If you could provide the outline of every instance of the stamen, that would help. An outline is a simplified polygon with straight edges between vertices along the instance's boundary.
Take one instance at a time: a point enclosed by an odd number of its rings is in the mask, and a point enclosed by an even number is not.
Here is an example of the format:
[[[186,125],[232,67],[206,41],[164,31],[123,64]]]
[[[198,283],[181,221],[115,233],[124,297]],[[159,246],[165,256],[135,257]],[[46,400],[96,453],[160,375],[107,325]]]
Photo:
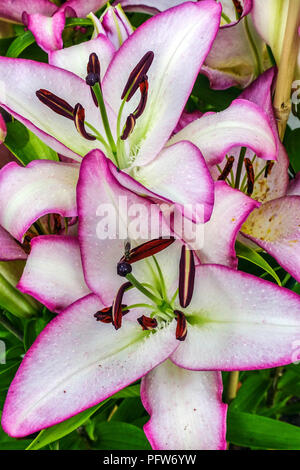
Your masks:
[[[232,169],[234,161],[234,157],[232,156],[231,156],[227,159],[227,161],[223,170],[221,174],[219,175],[218,180],[220,180],[225,181],[227,178]]]
[[[163,238],[161,237],[144,243],[134,248],[127,253],[127,257],[123,256],[120,261],[121,264],[124,260],[125,261],[130,264],[154,255],[165,249],[175,241],[175,237],[167,238]]]
[[[106,307],[102,309],[102,310],[95,313],[94,316],[98,322],[99,321],[100,321],[104,323],[112,323],[112,306],[108,307]],[[123,304],[122,305],[122,314],[123,316],[127,314],[129,311],[130,310],[126,309],[127,305]]]
[[[69,119],[73,120],[74,109],[71,105],[61,98],[55,95],[49,91],[44,89],[39,89],[41,90],[36,91],[36,95],[39,100],[48,107],[58,114]]]
[[[119,262],[117,265],[117,274],[122,277],[126,277],[126,275],[132,272],[132,268],[130,264],[128,262],[124,261],[125,262]]]
[[[126,99],[127,103],[132,97],[138,89],[141,82],[144,81],[144,78],[148,71],[152,63],[154,58],[154,54],[152,51],[148,51],[139,62],[133,70],[129,76],[128,80],[124,88],[121,98],[123,100],[130,89],[130,91]]]
[[[179,299],[181,307],[186,308],[190,304],[192,297],[194,289],[195,271],[195,265],[193,251],[187,249],[185,245],[183,245],[182,248],[179,269]]]
[[[275,163],[274,161],[268,160],[266,166],[264,176],[266,178],[270,175],[272,170]]]
[[[100,62],[96,53],[92,53],[91,55],[90,53],[89,60],[87,66],[87,72],[86,83],[91,87],[93,87],[96,83],[100,83]]]
[[[157,327],[158,324],[156,319],[154,318],[147,317],[143,315],[137,319],[138,323],[142,326],[143,330],[151,330]]]
[[[122,324],[122,318],[123,314],[122,309],[122,300],[125,292],[132,284],[129,282],[125,282],[119,289],[117,293],[116,297],[113,302],[112,309],[112,322],[116,330],[120,328]]]
[[[184,341],[186,339],[187,333],[187,324],[185,316],[181,311],[177,310],[173,311],[176,315],[177,324],[176,331],[176,339],[180,341]]]
[[[134,114],[130,114],[127,118],[126,122],[125,127],[121,136],[121,140],[126,140],[132,132],[135,126],[136,119],[135,118]]]
[[[96,137],[88,133],[85,129],[85,111],[81,104],[77,103],[74,109],[74,120],[75,126],[80,135],[86,139],[92,141],[96,140]]]
[[[243,13],[243,7],[239,0],[232,0],[238,16],[240,18]]]
[[[141,116],[145,109],[147,101],[148,93],[148,86],[149,88],[148,82],[146,77],[144,80],[144,81],[141,82],[139,86],[141,94],[141,98],[139,104],[133,114],[134,114],[135,119],[137,119]]]
[[[251,161],[249,158],[245,158],[245,167],[247,175],[247,195],[249,196],[253,193],[254,187],[254,182],[255,182],[253,166]]]

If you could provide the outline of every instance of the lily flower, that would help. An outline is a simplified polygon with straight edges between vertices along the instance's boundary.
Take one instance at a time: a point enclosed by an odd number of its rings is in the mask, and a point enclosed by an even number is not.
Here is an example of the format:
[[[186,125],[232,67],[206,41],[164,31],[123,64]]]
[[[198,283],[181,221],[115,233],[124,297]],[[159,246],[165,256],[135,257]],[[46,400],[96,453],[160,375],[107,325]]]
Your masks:
[[[225,432],[226,406],[221,402],[222,385],[219,370],[267,368],[292,362],[291,345],[300,333],[300,299],[295,293],[244,273],[219,265],[197,265],[192,253],[176,241],[169,240],[169,247],[157,253],[157,244],[152,242],[124,249],[121,233],[124,225],[131,235],[128,222],[122,218],[114,239],[106,240],[98,238],[95,211],[101,204],[112,203],[115,208],[118,198],[129,193],[118,183],[110,169],[111,165],[101,151],[93,151],[85,158],[81,166],[78,188],[79,223],[79,238],[84,274],[91,293],[75,302],[48,324],[26,355],[10,387],[2,415],[2,428],[13,437],[22,437],[59,422],[98,403],[134,381],[142,378],[141,394],[143,403],[151,417],[144,429],[153,449],[226,449]],[[65,277],[74,276],[74,264],[71,252],[65,252]],[[62,244],[61,237],[40,238],[40,243],[47,245],[54,254],[57,239]],[[129,205],[138,203],[146,207],[152,204],[131,192]]]
[[[225,89],[232,86],[236,86],[247,87],[258,75],[271,66],[271,64],[265,43],[257,33],[252,22],[251,13],[253,6],[253,0],[220,0],[219,2],[222,6],[222,17],[220,29],[213,46],[203,66],[201,72],[209,77],[211,89]],[[134,11],[141,12],[153,15],[179,4],[185,3],[189,0],[121,0],[120,2],[125,11]],[[260,16],[264,19],[264,13]],[[198,0],[191,0],[195,2]]]
[[[235,100],[227,110],[220,113],[205,115],[193,123],[198,136],[197,147],[178,134],[170,138],[179,120],[200,68],[210,48],[218,28],[220,16],[220,6],[209,0],[195,4],[187,3],[164,12],[150,19],[135,31],[115,54],[112,61],[108,64],[111,50],[109,44],[99,52],[99,64],[94,51],[98,38],[78,47],[78,60],[74,60],[75,48],[70,48],[51,54],[51,61],[60,67],[18,59],[0,58],[0,70],[6,87],[0,95],[1,105],[59,153],[78,162],[91,150],[97,148],[101,149],[121,171],[115,171],[116,179],[128,186],[128,176],[132,176],[129,189],[152,199],[174,204],[183,212],[186,205],[202,205],[204,209],[200,214],[194,209],[186,216],[195,221],[208,221],[212,213],[214,197],[214,186],[203,156],[209,161],[221,161],[230,148],[239,144],[251,148],[263,159],[276,159],[276,146],[273,134],[266,115],[257,105],[244,100]],[[37,161],[34,165],[36,172],[25,169],[19,169],[20,178],[32,187],[32,195],[28,185],[28,193],[30,199],[39,185],[43,193],[37,216],[50,212],[49,202],[56,198],[54,190],[47,196],[47,185],[42,186],[38,170],[41,164],[43,178],[47,179],[46,171],[54,185],[57,173],[59,184],[64,184],[64,195],[69,194],[68,201],[74,201],[76,184],[74,165],[49,163],[47,169],[45,164]],[[24,223],[22,230],[17,229],[14,222],[16,214],[6,215],[8,206],[2,205],[0,209],[0,224],[19,241],[32,221],[32,213],[26,218],[28,204],[24,197],[17,203]],[[100,72],[101,87],[99,81],[89,86],[79,77],[62,67],[73,71],[81,77],[86,77],[85,66],[88,62],[90,74],[94,65]],[[52,211],[64,216],[69,209],[58,194]],[[3,189],[10,178],[10,171],[18,171],[15,164],[5,170],[2,177]],[[121,98],[127,85],[138,88],[131,99]],[[191,46],[202,36],[201,45],[191,56]],[[10,191],[9,198],[14,211],[15,194]],[[141,82],[138,74],[142,72],[147,74]],[[96,95],[101,107],[96,107],[94,100]],[[41,208],[43,200],[46,207]]]
[[[65,24],[65,20],[66,16],[80,17],[84,17],[91,12],[95,12],[105,5],[106,0],[69,0],[59,7],[49,0],[7,0],[0,7],[0,18],[15,23],[24,23],[27,28],[32,32],[39,46],[47,52],[53,50],[60,49],[63,47],[62,34]]]
[[[241,97],[257,104],[267,113],[277,142],[278,154],[276,162],[265,162],[249,149],[242,154],[240,148],[232,149],[222,163],[216,165],[212,162],[207,162],[214,180],[224,180],[228,185],[239,189],[254,200],[258,202],[260,206],[250,209],[241,229],[240,239],[245,244],[251,243],[251,248],[259,247],[267,252],[276,259],[278,263],[296,279],[300,282],[300,253],[299,249],[300,235],[299,227],[300,221],[298,214],[300,213],[300,194],[298,178],[289,185],[288,170],[289,160],[284,147],[280,141],[277,130],[276,120],[273,112],[271,92],[274,75],[274,69],[269,69],[247,88],[242,92]],[[197,135],[192,133],[193,122],[184,129],[185,137],[197,145]],[[201,249],[198,253],[201,260],[205,260],[205,253],[201,255]]]
[[[0,112],[0,144],[3,143],[5,139],[7,134],[7,130],[5,122]]]

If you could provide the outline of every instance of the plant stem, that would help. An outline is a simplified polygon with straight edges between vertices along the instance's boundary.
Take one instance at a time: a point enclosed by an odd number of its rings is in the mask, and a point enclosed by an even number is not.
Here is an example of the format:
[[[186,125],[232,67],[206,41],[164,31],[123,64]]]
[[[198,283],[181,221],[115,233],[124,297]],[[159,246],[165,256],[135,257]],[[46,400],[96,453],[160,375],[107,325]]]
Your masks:
[[[0,314],[0,324],[6,328],[9,331],[22,342],[23,342],[23,336],[21,332],[8,320],[6,316],[1,313]]]
[[[267,406],[271,407],[273,406],[275,401],[276,395],[278,388],[278,384],[279,380],[283,373],[283,369],[285,369],[281,366],[275,369],[275,373],[273,378],[271,386],[268,393],[267,400]]]
[[[99,83],[95,83],[97,84],[92,87],[98,102],[103,124],[107,138],[112,150],[113,153],[116,157],[116,147],[111,131],[108,118],[104,101],[101,88],[100,87]]]
[[[229,374],[229,379],[227,387],[226,400],[227,403],[229,404],[236,397],[237,393],[237,389],[239,381],[239,371],[231,371]]]
[[[278,67],[278,73],[275,94],[273,103],[278,126],[279,136],[282,142],[284,136],[287,123],[291,108],[291,90],[294,77],[296,63],[299,45],[298,31],[300,8],[300,0],[290,0],[284,37],[282,50]]]

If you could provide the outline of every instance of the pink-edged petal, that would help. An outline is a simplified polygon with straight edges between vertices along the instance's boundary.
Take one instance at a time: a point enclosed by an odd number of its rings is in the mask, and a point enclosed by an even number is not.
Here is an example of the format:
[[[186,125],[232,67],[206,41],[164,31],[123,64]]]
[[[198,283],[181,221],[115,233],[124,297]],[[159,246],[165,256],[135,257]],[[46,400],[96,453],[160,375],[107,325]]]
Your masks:
[[[211,219],[203,226],[193,227],[193,230],[203,231],[203,243],[201,247],[196,244],[190,243],[191,247],[197,251],[197,254],[202,264],[220,264],[234,268],[237,268],[237,260],[235,250],[235,244],[236,238],[241,227],[252,210],[259,206],[259,203],[239,191],[232,188],[225,183],[220,181],[215,183],[215,201]],[[192,240],[192,235],[187,238]],[[199,240],[201,240],[200,233]]]
[[[0,97],[1,106],[24,124],[48,145],[59,153],[67,157],[81,161],[80,155],[83,156],[93,148],[99,147],[99,142],[95,143],[84,139],[76,130],[74,124],[71,120],[57,114],[40,102],[36,95],[37,90],[46,89],[68,102],[73,107],[79,102],[84,106],[86,114],[86,120],[101,132],[101,125],[99,115],[92,98],[90,91],[85,82],[75,75],[67,71],[45,64],[29,60],[0,57],[0,74],[1,78]]]
[[[174,132],[175,134],[181,130],[189,124],[198,119],[204,114],[198,110],[196,110],[190,113],[185,111],[184,110],[174,130]]]
[[[22,259],[26,259],[27,255],[22,248],[5,229],[0,226],[0,261],[8,261]]]
[[[188,2],[195,2],[199,0],[120,0],[116,0],[114,4],[120,3],[122,7],[126,11],[132,11],[136,12],[147,13],[153,15],[171,8],[178,5]]]
[[[229,150],[237,146],[243,146],[251,149],[261,158],[267,160],[276,160],[277,156],[277,149],[276,140],[268,118],[265,112],[260,109],[257,105],[249,101],[237,99],[224,111],[217,113],[209,113],[194,121],[172,137],[169,141],[168,145],[184,140],[188,140],[198,146],[202,153],[208,165],[211,166],[221,162]]]
[[[126,83],[131,72],[148,50],[154,52],[154,59],[147,74],[149,83],[148,101],[144,112],[137,122],[134,130],[129,138],[128,161],[138,164],[144,164],[152,160],[161,149],[175,127],[180,117],[202,64],[209,51],[216,34],[220,20],[220,6],[213,1],[207,0],[194,4],[190,3],[180,5],[149,19],[138,28],[128,39],[118,51],[108,69],[103,81],[104,94],[116,117],[121,104],[121,96]],[[128,115],[135,110],[140,99],[137,93],[125,106],[122,116],[121,128],[123,126]],[[195,43],[200,46],[193,49]]]
[[[49,55],[49,64],[59,67],[65,70],[68,70],[79,76],[80,78],[85,79],[87,74],[87,64],[91,53],[96,53],[100,61],[101,67],[101,78],[103,78],[108,66],[111,61],[115,51],[113,46],[109,39],[102,34],[101,34],[96,38],[67,48],[52,52]]]
[[[222,378],[220,372],[189,371],[178,367],[168,360],[155,368],[142,379],[141,390],[142,401],[151,418],[144,427],[145,433],[153,449],[158,450],[226,450],[226,418],[227,406],[222,401]]]
[[[21,291],[32,296],[44,304],[52,311],[58,312],[67,307],[74,302],[90,293],[90,291],[84,281],[78,241],[75,237],[67,236],[58,236],[52,235],[36,237],[31,241],[31,251],[29,256],[22,276],[19,282],[18,287]]]
[[[287,364],[293,362],[294,346],[295,342],[299,340],[300,330],[300,297],[291,291],[251,275],[222,266],[214,265],[197,266],[194,293],[190,305],[185,310],[185,314],[188,321],[188,332],[185,340],[171,358],[177,365],[193,370],[244,370],[268,368]]]
[[[55,4],[48,0],[6,0],[1,2],[0,7],[0,18],[14,22],[22,23],[22,15],[25,10],[29,14],[34,13],[38,13],[49,16],[53,14],[57,8]]]
[[[27,353],[10,387],[2,415],[2,427],[10,436],[21,437],[62,421],[98,403],[138,379],[167,358],[178,346],[175,336],[175,322],[153,334],[143,331],[137,322],[123,321],[122,327],[117,331],[109,324],[97,322],[93,315],[103,307],[98,297],[90,295],[75,303],[55,318],[43,331]]]
[[[240,98],[248,100],[259,106],[267,115],[276,140],[278,150],[277,161],[275,162],[270,174],[266,178],[265,173],[266,162],[259,158],[254,158],[254,152],[248,148],[245,156],[253,161],[253,167],[256,180],[254,184],[254,189],[252,195],[253,198],[261,202],[265,202],[285,195],[288,184],[288,172],[289,160],[286,151],[279,138],[277,128],[277,123],[274,114],[272,104],[272,90],[275,68],[271,68],[265,72],[241,93]],[[237,168],[240,149],[238,147],[231,150],[230,153],[235,159],[233,169],[234,174]],[[220,174],[218,167],[212,167],[211,171],[213,178],[217,179]],[[245,181],[246,176],[245,167],[243,166],[240,180]]]
[[[266,202],[258,209],[251,214],[242,228],[242,233],[266,251],[277,260],[279,264],[297,280],[300,282],[300,196],[288,196]]]
[[[203,223],[210,219],[213,207],[214,199],[214,187],[212,179],[205,161],[199,149],[194,145],[186,141],[182,141],[163,149],[156,158],[146,165],[132,168],[132,176],[144,186],[151,191],[175,204],[184,215],[194,221]]]
[[[26,168],[19,166],[15,161],[8,164],[0,171],[0,198],[1,202],[0,213],[0,224],[19,241],[22,242],[24,234],[37,219],[46,214],[51,213],[56,213],[66,217],[77,216],[76,199],[76,188],[79,172],[79,165],[43,160],[35,160],[28,164]]]
[[[102,8],[107,2],[107,0],[69,0],[60,7],[60,10],[65,10],[66,8],[75,10],[74,11],[78,17],[84,17],[91,12],[96,12]]]
[[[154,236],[153,231],[160,228],[160,216],[159,209],[144,198],[137,195],[121,186],[110,171],[109,161],[102,152],[95,150],[85,157],[81,166],[80,175],[77,190],[77,197],[79,220],[79,236],[85,279],[91,290],[99,295],[104,303],[111,303],[120,285],[120,278],[117,274],[117,264],[124,254],[124,246],[127,238],[140,244],[151,238],[156,238],[161,235],[157,232]],[[143,219],[143,225],[139,222]]]
[[[0,115],[0,145],[5,140],[7,133],[6,123],[5,122],[1,114]]]
[[[26,26],[33,34],[35,38],[38,45],[46,52],[54,50],[63,49],[63,44],[62,33],[64,29],[65,25],[65,15],[64,11],[58,11],[51,17],[46,16],[38,13],[30,14],[25,13],[23,16],[23,21]]]

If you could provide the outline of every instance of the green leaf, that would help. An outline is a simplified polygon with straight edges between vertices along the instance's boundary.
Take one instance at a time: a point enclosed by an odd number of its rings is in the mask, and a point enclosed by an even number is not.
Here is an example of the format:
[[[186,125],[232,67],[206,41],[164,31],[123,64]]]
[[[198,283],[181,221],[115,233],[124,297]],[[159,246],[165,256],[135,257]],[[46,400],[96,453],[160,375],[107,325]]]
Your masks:
[[[266,379],[263,374],[258,373],[254,373],[249,376],[246,379],[242,384],[237,394],[237,396],[230,405],[230,409],[240,411],[255,412],[259,404],[262,400],[269,386],[269,380]]]
[[[26,48],[35,42],[35,39],[31,31],[26,31],[21,35],[16,38],[10,45],[6,53],[6,56],[9,57],[17,58]]]
[[[104,401],[99,404],[80,413],[56,425],[41,431],[34,441],[33,440],[26,450],[37,450],[42,448],[49,444],[58,440],[69,434],[79,427],[83,425],[92,415],[104,405],[108,401]]]
[[[24,125],[18,121],[14,120],[15,121],[7,123],[7,136],[4,142],[6,146],[15,156],[19,161],[25,165],[34,160],[41,159],[45,159],[57,161],[59,160],[56,152],[51,149],[29,130]]]
[[[140,397],[140,386],[139,384],[137,385],[133,385],[121,390],[114,395],[113,396],[112,398],[116,399],[123,398],[129,398]]]
[[[288,136],[285,140],[285,144],[286,148],[289,158],[291,164],[295,172],[296,173],[300,171],[300,161],[299,157],[300,149],[300,128],[297,128],[290,132]]]
[[[121,450],[125,449],[132,450],[143,450],[152,449],[142,429],[131,424],[116,421],[110,422],[102,422],[97,424],[96,429],[96,433],[98,438],[97,449],[102,450]]]
[[[243,412],[233,411],[229,411],[228,415],[227,436],[227,440],[232,443],[239,446],[257,448],[261,449],[296,450],[300,450],[300,427],[294,426],[290,424],[261,416]]]
[[[236,246],[235,244],[236,252],[237,256],[250,262],[261,268],[271,276],[277,282],[279,286],[281,286],[281,282],[278,276],[274,270],[264,258],[257,252],[251,248],[244,245],[238,241],[236,241]]]

